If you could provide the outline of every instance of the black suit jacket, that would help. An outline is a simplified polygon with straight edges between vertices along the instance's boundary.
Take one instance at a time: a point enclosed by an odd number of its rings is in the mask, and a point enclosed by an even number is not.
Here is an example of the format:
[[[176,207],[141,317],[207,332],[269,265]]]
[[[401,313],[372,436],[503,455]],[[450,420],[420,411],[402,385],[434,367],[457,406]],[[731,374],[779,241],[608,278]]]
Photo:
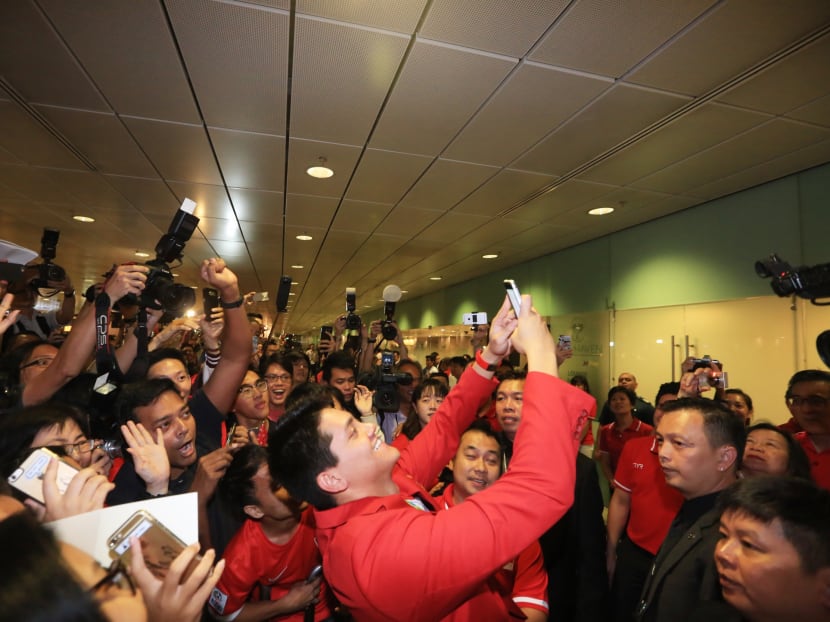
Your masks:
[[[740,619],[734,609],[723,601],[714,560],[714,551],[719,538],[719,511],[715,507],[701,516],[674,544],[669,551],[659,549],[653,568],[647,579],[635,618],[639,622],[685,622],[699,618],[699,612],[706,611],[708,619],[717,622]],[[712,615],[715,610],[718,614]]]

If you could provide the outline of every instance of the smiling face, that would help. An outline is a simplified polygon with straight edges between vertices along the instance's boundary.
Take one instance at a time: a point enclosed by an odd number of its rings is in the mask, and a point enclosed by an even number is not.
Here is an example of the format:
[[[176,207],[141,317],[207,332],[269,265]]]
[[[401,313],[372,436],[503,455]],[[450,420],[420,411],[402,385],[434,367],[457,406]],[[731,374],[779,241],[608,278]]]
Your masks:
[[[762,429],[751,430],[747,436],[745,448],[741,466],[742,473],[746,476],[750,476],[766,474],[771,475],[785,475],[787,470],[789,459],[789,447],[781,433],[772,430]]]
[[[151,379],[166,378],[172,381],[175,385],[180,395],[183,399],[187,398],[190,392],[191,386],[191,377],[182,362],[174,358],[169,358],[158,361],[148,369],[147,378]]]
[[[355,419],[349,412],[332,408],[326,408],[321,411],[318,429],[321,435],[331,437],[330,450],[337,460],[337,466],[318,474],[318,483],[322,489],[330,494],[346,492],[348,496],[344,501],[371,495],[387,490],[390,483],[392,470],[400,455],[397,449],[385,443],[382,431],[376,424],[364,424]],[[336,477],[336,481],[327,475],[330,470]]]
[[[715,560],[724,599],[749,620],[757,621],[827,620],[829,613],[822,603],[828,601],[826,579],[830,569],[823,569],[812,575],[806,572],[796,550],[786,538],[779,518],[767,524],[738,511],[726,511],[721,518],[720,538],[715,551]]]
[[[501,465],[501,449],[497,440],[479,430],[468,430],[462,437],[456,456],[451,462],[454,486],[453,493],[453,499],[456,504],[461,502],[470,496],[491,486],[499,478]]]
[[[272,408],[283,408],[292,387],[292,377],[291,373],[278,364],[272,363],[267,367],[264,378],[268,384],[268,399]],[[248,372],[249,374],[254,372]]]
[[[505,434],[510,440],[514,439],[521,419],[523,402],[523,394],[524,380],[520,379],[509,379],[502,382],[499,386],[496,393],[495,404],[496,416]]]
[[[830,383],[819,381],[807,381],[794,384],[787,398],[788,407],[791,413],[803,430],[810,434],[821,435],[830,434]]]
[[[165,391],[150,405],[136,408],[134,412],[138,421],[155,437],[157,430],[162,430],[164,444],[166,449],[171,469],[171,479],[178,478],[186,468],[196,462],[197,458],[195,443],[196,425],[185,400],[177,394],[170,391]]]

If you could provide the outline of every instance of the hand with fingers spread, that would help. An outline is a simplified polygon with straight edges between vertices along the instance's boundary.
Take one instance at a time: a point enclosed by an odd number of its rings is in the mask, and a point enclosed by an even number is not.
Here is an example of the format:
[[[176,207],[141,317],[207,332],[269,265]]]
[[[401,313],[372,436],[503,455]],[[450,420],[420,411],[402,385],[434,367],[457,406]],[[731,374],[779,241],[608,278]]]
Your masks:
[[[373,415],[373,401],[374,391],[363,385],[355,385],[354,402],[362,417],[368,417]]]
[[[64,493],[60,492],[57,481],[58,467],[58,460],[52,459],[44,472],[43,489],[45,507],[44,522],[52,521],[103,508],[106,496],[116,486],[90,467],[80,470],[70,481]]]
[[[157,429],[155,438],[142,424],[130,421],[120,427],[128,447],[127,450],[133,458],[136,472],[146,484],[147,493],[154,496],[166,494],[168,490],[170,475],[170,464],[161,429]]]
[[[193,544],[185,548],[172,563],[164,579],[159,579],[147,569],[141,550],[141,544],[138,538],[134,537],[129,541],[134,552],[131,557],[130,572],[133,579],[140,589],[148,611],[148,620],[155,622],[196,622],[201,619],[202,610],[225,567],[225,560],[220,560],[214,568],[215,552],[208,550],[186,579],[183,579],[186,571],[200,550],[198,544]]]

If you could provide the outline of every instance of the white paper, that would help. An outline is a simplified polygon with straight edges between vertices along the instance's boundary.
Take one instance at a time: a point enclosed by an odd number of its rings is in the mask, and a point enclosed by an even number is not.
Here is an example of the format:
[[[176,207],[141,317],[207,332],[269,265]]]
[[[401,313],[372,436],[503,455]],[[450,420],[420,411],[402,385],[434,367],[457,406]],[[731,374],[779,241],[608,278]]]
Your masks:
[[[38,257],[39,253],[5,240],[0,240],[0,260],[4,260],[10,263],[23,264],[27,264]]]
[[[156,518],[186,544],[192,544],[198,540],[198,520],[197,493],[194,492],[118,505],[52,522],[45,525],[53,530],[57,539],[75,546],[94,557],[101,564],[107,568],[112,561],[107,544],[108,538],[131,516],[138,510],[145,510]]]

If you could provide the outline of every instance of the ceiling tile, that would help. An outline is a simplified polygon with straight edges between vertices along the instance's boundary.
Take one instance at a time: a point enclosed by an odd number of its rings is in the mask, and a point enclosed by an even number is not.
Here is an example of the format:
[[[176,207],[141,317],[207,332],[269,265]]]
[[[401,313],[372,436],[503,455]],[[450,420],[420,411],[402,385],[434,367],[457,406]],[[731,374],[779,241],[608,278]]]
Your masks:
[[[218,128],[209,128],[209,133],[218,158],[225,184],[233,187],[277,191],[282,191],[284,187],[285,169],[285,137],[247,132],[225,130]]]

